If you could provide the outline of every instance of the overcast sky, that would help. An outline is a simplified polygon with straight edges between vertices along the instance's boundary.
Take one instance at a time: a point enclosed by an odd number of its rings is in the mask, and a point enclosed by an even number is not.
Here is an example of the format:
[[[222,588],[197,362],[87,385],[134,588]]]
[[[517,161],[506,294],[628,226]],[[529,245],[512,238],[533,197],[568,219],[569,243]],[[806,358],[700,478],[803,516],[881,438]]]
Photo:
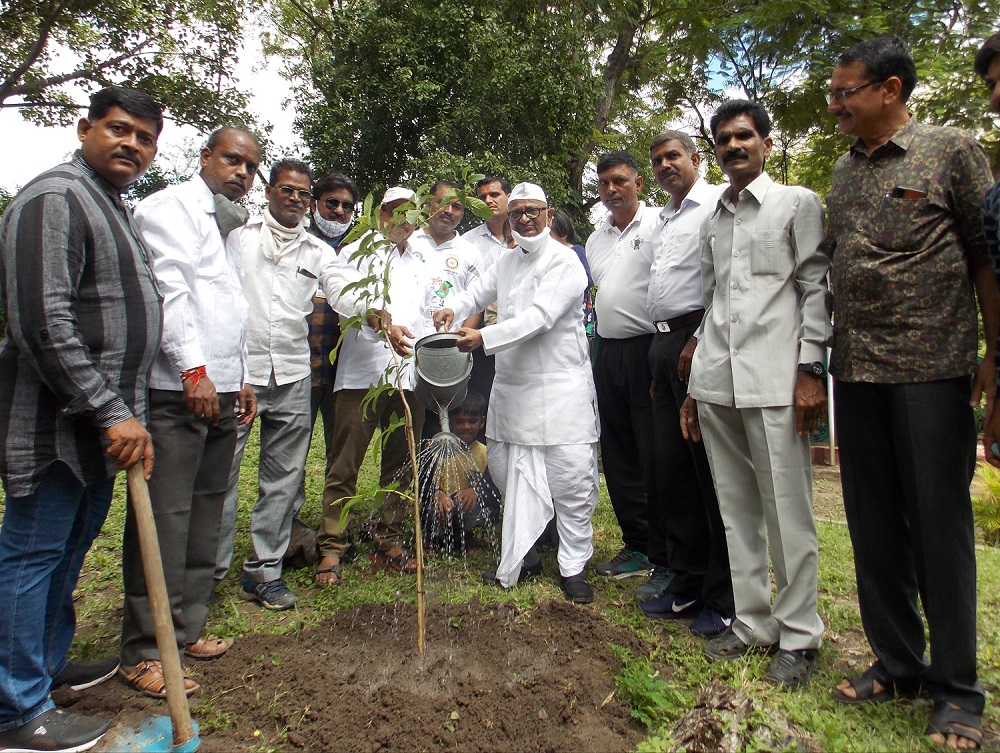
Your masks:
[[[44,170],[65,161],[77,147],[75,127],[44,128],[24,121],[16,109],[0,109],[0,186],[13,192]],[[251,93],[250,109],[259,121],[274,124],[272,139],[280,154],[300,154],[301,147],[292,131],[293,109],[283,110],[281,102],[288,94],[288,82],[279,73],[280,61],[274,60],[266,66],[260,49],[259,34],[255,28],[246,35],[245,46],[237,71],[238,82]],[[168,120],[160,137],[158,160],[168,172],[173,165],[179,168],[182,155],[201,146],[205,136],[192,127],[181,127]]]

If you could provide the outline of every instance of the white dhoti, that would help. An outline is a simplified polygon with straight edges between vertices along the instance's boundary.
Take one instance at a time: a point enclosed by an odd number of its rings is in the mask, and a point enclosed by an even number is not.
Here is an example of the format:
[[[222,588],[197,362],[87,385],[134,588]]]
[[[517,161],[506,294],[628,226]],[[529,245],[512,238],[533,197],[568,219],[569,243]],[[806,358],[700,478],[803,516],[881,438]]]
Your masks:
[[[541,535],[550,519],[555,515],[559,538],[558,561],[561,575],[568,577],[581,573],[592,554],[592,518],[599,496],[596,443],[541,446],[516,444],[489,440],[487,451],[491,477],[503,495],[504,503],[500,563],[495,576],[502,585],[509,588],[517,583],[524,556]]]

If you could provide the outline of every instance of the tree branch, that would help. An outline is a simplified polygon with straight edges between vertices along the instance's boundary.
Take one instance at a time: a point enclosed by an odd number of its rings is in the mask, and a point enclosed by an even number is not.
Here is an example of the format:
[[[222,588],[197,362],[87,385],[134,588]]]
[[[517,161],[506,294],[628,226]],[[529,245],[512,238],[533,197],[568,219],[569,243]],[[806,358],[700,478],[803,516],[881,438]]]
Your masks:
[[[32,49],[19,66],[15,68],[0,86],[0,103],[4,102],[8,97],[18,93],[15,85],[36,62],[46,47],[51,30],[66,4],[70,0],[60,0],[55,7],[49,17],[42,21],[39,30],[39,35]]]
[[[64,74],[53,76],[10,89],[8,96],[14,95],[25,96],[42,91],[47,88],[59,85],[75,79],[96,80],[97,76],[105,69],[115,66],[128,59],[135,56],[153,40],[147,38],[131,49],[114,58],[105,61],[92,68],[80,68]]]

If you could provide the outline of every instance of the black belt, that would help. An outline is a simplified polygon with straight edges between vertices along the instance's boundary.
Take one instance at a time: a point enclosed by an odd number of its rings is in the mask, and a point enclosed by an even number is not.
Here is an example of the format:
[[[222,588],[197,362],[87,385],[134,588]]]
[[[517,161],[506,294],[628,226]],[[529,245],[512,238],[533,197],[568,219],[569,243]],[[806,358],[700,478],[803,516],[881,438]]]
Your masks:
[[[655,322],[655,326],[658,332],[665,333],[671,332],[681,328],[701,323],[705,310],[699,309],[689,313],[663,321]]]

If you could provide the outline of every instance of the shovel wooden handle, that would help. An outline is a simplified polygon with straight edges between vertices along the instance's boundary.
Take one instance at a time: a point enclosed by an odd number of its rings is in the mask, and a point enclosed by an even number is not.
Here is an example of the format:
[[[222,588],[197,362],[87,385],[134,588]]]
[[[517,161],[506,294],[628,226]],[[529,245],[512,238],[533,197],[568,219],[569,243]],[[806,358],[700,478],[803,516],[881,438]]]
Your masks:
[[[178,747],[190,741],[195,734],[192,724],[188,702],[184,687],[184,681],[163,570],[161,555],[148,488],[143,472],[143,463],[139,462],[127,469],[127,480],[130,499],[136,522],[150,608],[155,628],[155,635],[163,671],[168,706],[173,729],[173,745]]]

